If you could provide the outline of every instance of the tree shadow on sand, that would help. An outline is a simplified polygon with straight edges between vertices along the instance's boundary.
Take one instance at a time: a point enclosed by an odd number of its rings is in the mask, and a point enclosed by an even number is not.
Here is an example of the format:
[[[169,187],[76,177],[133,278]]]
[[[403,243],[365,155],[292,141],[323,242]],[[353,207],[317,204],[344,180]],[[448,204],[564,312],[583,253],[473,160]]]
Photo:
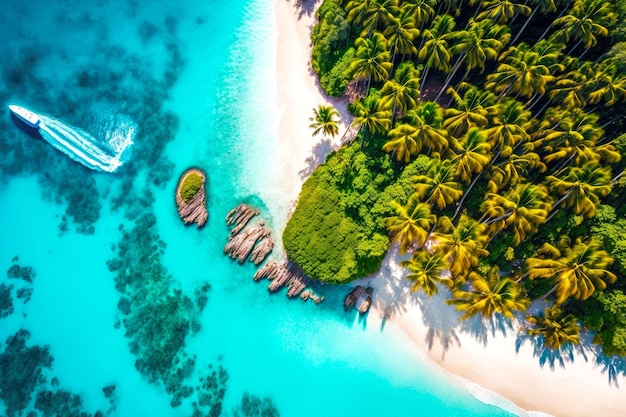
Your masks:
[[[286,0],[292,3],[294,8],[296,8],[298,12],[298,18],[301,19],[304,15],[311,16],[315,12],[317,3],[321,0]]]
[[[326,158],[329,154],[337,149],[336,145],[332,143],[330,139],[325,138],[313,146],[310,156],[305,159],[306,167],[299,172],[300,180],[304,180],[309,177],[318,166],[325,162]]]

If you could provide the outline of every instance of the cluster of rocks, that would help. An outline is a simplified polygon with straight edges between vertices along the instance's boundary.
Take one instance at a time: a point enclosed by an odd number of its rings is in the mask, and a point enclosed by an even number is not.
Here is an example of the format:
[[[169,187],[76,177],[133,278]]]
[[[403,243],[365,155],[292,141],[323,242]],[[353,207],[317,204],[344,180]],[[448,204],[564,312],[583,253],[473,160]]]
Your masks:
[[[349,308],[354,307],[361,313],[366,313],[371,306],[372,302],[372,297],[374,289],[370,287],[365,288],[361,286],[357,286],[347,294],[344,300],[344,309],[347,311]]]
[[[308,277],[294,262],[287,259],[281,263],[276,261],[269,262],[257,271],[254,276],[255,281],[265,278],[271,281],[268,287],[271,292],[277,291],[285,285],[287,288],[287,293],[288,297],[294,297],[299,295],[305,301],[312,299],[316,304],[324,300],[324,296],[318,296],[311,288],[316,282]]]
[[[274,243],[271,237],[271,231],[265,227],[265,223],[261,221],[256,224],[247,226],[251,219],[259,214],[259,211],[252,208],[245,204],[241,204],[228,213],[226,217],[227,226],[234,226],[229,236],[229,240],[224,249],[224,253],[229,255],[233,259],[237,259],[239,263],[243,263],[250,256],[250,261],[257,265],[264,261],[269,254],[273,249]]]
[[[208,212],[206,206],[206,195],[205,191],[206,175],[202,170],[195,168],[191,168],[184,173],[179,180],[176,191],[175,197],[179,215],[186,225],[187,224],[196,223],[200,229],[208,219]],[[181,187],[186,177],[193,173],[198,174],[202,179],[202,185],[200,188],[190,201],[186,202],[183,199],[181,193]]]
[[[223,253],[242,263],[249,258],[256,266],[263,262],[273,249],[274,243],[271,237],[271,232],[265,225],[264,221],[250,223],[253,218],[260,214],[259,211],[245,204],[240,204],[228,213],[226,220],[227,225],[233,227]],[[323,301],[324,297],[316,294],[311,288],[316,282],[305,275],[301,269],[292,261],[285,259],[282,263],[274,260],[267,263],[258,270],[253,277],[255,281],[265,278],[271,281],[268,287],[270,292],[274,292],[283,287],[287,287],[287,297],[294,297],[298,296],[305,301],[311,299],[316,303]]]

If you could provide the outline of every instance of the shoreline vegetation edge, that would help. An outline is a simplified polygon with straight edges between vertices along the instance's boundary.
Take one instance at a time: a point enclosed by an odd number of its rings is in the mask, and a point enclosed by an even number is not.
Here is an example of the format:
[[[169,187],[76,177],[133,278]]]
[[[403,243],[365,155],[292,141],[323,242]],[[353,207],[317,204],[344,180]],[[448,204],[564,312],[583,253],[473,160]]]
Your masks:
[[[467,332],[456,332],[451,343],[443,344],[436,334],[434,341],[431,332],[438,332],[426,324],[425,309],[436,307],[437,299],[430,303],[412,293],[395,259],[397,252],[390,250],[380,271],[374,276],[355,281],[353,285],[370,285],[376,288],[376,296],[368,317],[368,326],[380,326],[382,330],[387,323],[399,331],[414,345],[416,355],[428,359],[456,381],[468,381],[496,394],[527,410],[542,410],[525,413],[534,415],[548,413],[558,416],[577,416],[600,415],[613,417],[626,415],[626,404],[623,400],[626,381],[622,375],[616,380],[622,387],[609,386],[608,376],[596,364],[585,361],[581,354],[574,352],[574,361],[565,363],[565,368],[542,366],[534,355],[532,346],[524,344],[516,351],[516,337],[514,328],[506,334],[495,333],[487,338],[484,344]],[[347,103],[332,101],[321,94],[315,73],[310,68],[311,49],[310,36],[315,20],[315,12],[322,0],[311,0],[305,8],[298,7],[298,1],[275,0],[275,12],[278,31],[277,44],[277,106],[281,114],[278,141],[285,180],[290,179],[282,186],[295,200],[306,177],[303,172],[311,173],[315,166],[309,162],[322,163],[328,153],[338,147],[340,143],[333,143],[325,155],[318,153],[320,143],[312,136],[307,123],[311,110],[321,104],[333,104],[340,112],[342,120],[338,137],[342,137],[347,125]],[[445,319],[458,322],[458,315],[450,306],[445,310],[435,312],[454,316]],[[468,383],[460,383],[480,401],[491,403],[468,387]],[[300,171],[296,165],[303,162],[308,165]],[[393,314],[388,310],[395,306]]]

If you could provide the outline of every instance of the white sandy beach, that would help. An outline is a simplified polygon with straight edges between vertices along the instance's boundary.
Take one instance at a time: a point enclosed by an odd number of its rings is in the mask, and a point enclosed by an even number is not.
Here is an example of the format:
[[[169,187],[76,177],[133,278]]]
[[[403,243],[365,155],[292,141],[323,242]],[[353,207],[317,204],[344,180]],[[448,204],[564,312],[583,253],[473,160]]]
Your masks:
[[[459,313],[445,304],[441,296],[430,298],[412,292],[395,260],[398,256],[391,252],[377,276],[362,281],[376,287],[374,306],[368,317],[368,326],[397,326],[416,347],[416,354],[428,358],[451,374],[475,383],[510,400],[523,409],[540,411],[557,416],[626,416],[626,377],[618,377],[619,388],[609,385],[609,377],[595,362],[595,354],[588,352],[588,363],[580,353],[575,353],[572,361],[565,359],[565,369],[556,364],[553,370],[548,363],[541,367],[539,358],[533,356],[533,347],[528,340],[516,353],[517,328],[493,332],[476,320],[465,323],[458,322]],[[310,31],[314,22],[314,10],[321,0],[304,1],[304,9],[294,0],[275,0],[278,31],[277,68],[277,105],[282,114],[279,129],[279,150],[284,172],[284,186],[295,201],[303,181],[331,150],[336,148],[346,125],[341,126],[339,135],[333,140],[312,136],[308,124],[314,107],[329,101],[323,97],[317,85],[315,75],[310,69]],[[345,120],[347,115],[345,104],[334,103]]]

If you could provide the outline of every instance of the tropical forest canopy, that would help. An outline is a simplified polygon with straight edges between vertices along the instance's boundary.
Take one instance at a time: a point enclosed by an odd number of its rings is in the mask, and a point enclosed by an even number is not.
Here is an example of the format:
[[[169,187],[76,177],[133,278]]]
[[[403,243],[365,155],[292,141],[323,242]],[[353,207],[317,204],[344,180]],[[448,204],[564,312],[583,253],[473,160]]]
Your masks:
[[[544,296],[553,306],[526,321],[528,335],[540,336],[549,349],[578,343],[580,324],[596,332],[596,342],[603,345],[605,353],[626,355],[626,213],[624,163],[626,140],[624,119],[626,88],[626,1],[582,0],[325,0],[317,11],[318,23],[313,32],[312,66],[328,94],[349,96],[355,135],[351,143],[331,155],[304,184],[297,207],[284,232],[283,241],[287,253],[308,275],[326,282],[344,283],[377,270],[391,243],[412,257],[404,263],[414,290],[434,294],[442,285],[450,288],[452,297],[448,302],[464,312],[463,318],[479,315],[512,317],[516,311],[524,312],[532,300]]]

